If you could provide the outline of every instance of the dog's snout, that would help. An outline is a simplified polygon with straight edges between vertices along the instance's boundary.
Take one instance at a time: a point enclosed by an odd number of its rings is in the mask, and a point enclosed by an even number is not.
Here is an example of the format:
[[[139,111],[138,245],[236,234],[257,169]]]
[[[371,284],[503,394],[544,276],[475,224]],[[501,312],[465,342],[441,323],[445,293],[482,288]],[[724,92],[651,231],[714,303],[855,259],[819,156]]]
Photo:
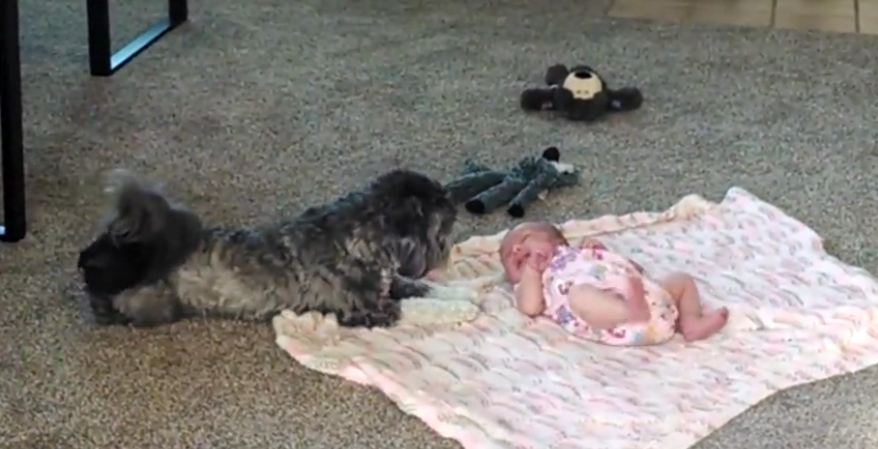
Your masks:
[[[77,264],[78,269],[81,271],[92,269],[98,269],[106,267],[106,258],[87,253],[82,253],[79,257]]]
[[[77,261],[77,268],[81,271],[85,269],[88,265],[88,259],[87,255],[83,252],[80,252]]]

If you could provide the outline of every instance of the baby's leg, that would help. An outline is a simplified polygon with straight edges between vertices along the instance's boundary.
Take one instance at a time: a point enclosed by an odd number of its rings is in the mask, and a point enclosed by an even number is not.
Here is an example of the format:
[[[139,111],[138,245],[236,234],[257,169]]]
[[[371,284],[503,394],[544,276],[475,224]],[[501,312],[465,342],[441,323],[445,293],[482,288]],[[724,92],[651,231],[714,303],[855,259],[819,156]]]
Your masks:
[[[571,287],[567,298],[572,313],[592,328],[604,330],[613,328],[627,322],[630,318],[629,307],[625,300],[614,295],[596,288],[588,284],[578,284]]]
[[[701,340],[711,336],[725,326],[728,318],[728,310],[724,307],[708,312],[703,312],[699,293],[696,284],[690,275],[683,273],[675,273],[668,277],[662,284],[663,288],[669,293],[672,299],[677,306],[679,312],[678,323],[679,330],[687,341]]]

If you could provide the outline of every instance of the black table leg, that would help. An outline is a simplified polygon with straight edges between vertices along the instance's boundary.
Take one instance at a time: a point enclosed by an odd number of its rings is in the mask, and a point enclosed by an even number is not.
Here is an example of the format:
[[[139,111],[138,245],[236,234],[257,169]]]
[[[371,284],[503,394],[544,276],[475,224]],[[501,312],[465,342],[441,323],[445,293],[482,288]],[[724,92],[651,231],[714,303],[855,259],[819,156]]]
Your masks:
[[[164,35],[188,19],[188,7],[187,0],[168,0],[168,17],[160,20],[113,54],[111,48],[109,6],[109,0],[87,0],[88,32],[90,69],[92,76],[110,76],[155,42]]]
[[[4,221],[0,228],[0,241],[9,242],[16,242],[24,238],[26,234],[24,166],[22,120],[21,75],[19,48],[19,21],[18,0],[0,0],[0,135],[0,145],[2,153],[0,160],[2,167]]]

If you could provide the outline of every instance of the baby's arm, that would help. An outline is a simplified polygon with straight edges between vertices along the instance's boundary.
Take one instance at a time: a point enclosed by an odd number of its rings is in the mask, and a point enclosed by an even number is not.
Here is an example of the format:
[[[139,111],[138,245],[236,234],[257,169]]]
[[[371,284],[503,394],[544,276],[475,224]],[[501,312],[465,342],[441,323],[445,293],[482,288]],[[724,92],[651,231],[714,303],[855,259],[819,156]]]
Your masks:
[[[543,295],[542,276],[540,272],[526,264],[524,266],[520,283],[516,289],[516,298],[517,308],[523,313],[532,317],[542,314],[545,308]]]

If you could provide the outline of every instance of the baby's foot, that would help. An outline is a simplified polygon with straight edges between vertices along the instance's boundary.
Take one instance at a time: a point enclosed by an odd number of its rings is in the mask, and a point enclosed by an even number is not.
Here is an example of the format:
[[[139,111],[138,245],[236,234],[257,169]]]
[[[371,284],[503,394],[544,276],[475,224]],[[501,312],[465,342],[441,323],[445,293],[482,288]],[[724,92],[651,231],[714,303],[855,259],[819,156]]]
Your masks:
[[[729,313],[727,307],[722,307],[716,310],[704,313],[699,317],[693,317],[681,320],[681,331],[684,337],[688,341],[692,341],[701,340],[710,337],[724,327],[728,321]]]

